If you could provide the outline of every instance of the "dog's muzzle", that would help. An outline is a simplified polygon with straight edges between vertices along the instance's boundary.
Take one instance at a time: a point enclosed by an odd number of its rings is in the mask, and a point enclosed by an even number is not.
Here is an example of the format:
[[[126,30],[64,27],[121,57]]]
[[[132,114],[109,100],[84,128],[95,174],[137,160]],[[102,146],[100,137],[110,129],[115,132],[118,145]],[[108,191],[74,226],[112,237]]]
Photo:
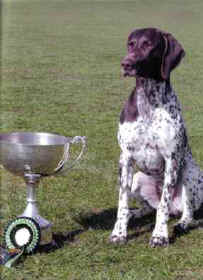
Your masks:
[[[136,75],[137,71],[136,70],[136,64],[134,60],[130,57],[129,58],[128,56],[124,58],[121,63],[122,71],[124,77],[128,76],[132,77]]]

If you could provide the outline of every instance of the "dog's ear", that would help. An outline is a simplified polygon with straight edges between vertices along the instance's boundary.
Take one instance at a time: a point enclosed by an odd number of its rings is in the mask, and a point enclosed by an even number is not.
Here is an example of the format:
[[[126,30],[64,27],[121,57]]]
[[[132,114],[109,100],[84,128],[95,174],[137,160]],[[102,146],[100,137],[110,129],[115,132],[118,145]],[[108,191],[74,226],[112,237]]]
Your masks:
[[[185,52],[181,45],[171,34],[162,32],[162,34],[165,44],[165,46],[162,59],[161,70],[161,75],[164,80],[168,80],[170,76],[170,72],[177,66],[185,55]]]

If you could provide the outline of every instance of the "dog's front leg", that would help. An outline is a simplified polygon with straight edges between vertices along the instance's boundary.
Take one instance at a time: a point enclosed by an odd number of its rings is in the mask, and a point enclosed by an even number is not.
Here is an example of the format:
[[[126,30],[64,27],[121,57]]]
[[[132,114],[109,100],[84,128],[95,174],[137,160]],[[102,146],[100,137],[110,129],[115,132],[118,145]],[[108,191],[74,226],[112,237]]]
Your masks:
[[[127,239],[127,225],[131,215],[128,204],[131,189],[133,180],[133,167],[132,160],[124,153],[122,153],[120,157],[120,171],[119,169],[120,182],[119,201],[118,208],[117,219],[112,233],[110,237],[110,241],[114,243],[125,243]]]
[[[170,189],[175,187],[175,185],[177,181],[177,170],[174,166],[174,159],[171,157],[166,160],[165,165],[164,183],[160,202],[157,209],[156,222],[155,226],[150,242],[150,246],[152,247],[163,246],[167,246],[169,243],[168,232],[168,228],[167,223],[169,219],[170,206],[171,202],[171,194]]]

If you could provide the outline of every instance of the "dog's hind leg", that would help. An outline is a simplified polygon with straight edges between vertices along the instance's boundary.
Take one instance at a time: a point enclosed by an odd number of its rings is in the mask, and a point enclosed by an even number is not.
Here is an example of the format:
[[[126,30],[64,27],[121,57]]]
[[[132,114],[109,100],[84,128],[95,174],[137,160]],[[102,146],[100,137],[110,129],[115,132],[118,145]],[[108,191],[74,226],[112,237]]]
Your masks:
[[[178,222],[175,227],[175,231],[182,232],[188,231],[187,230],[191,227],[199,226],[198,225],[198,221],[193,219],[194,213],[194,211],[199,209],[203,201],[203,174],[199,168],[195,163],[191,157],[189,162],[189,160],[187,161],[187,165],[184,174],[183,182],[182,201],[182,214],[181,218]]]
[[[157,184],[153,177],[147,175],[140,171],[134,174],[133,181],[130,196],[140,203],[141,208],[130,210],[131,217],[137,218],[141,218],[152,213],[156,207],[159,201],[159,198],[157,192],[157,187],[156,189]]]

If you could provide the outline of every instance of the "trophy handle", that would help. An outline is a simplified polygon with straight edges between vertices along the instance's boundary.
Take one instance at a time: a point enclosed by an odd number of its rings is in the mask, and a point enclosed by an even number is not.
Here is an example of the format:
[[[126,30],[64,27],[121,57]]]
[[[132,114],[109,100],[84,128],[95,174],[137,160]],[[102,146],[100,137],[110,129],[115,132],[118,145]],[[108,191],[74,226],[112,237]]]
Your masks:
[[[55,173],[53,174],[58,174],[63,173],[68,170],[72,168],[81,158],[86,148],[86,137],[84,136],[76,136],[72,138],[72,140],[65,145],[65,149],[64,156],[63,160],[59,163],[59,166],[55,169]],[[69,152],[69,148],[70,144],[76,144],[80,143],[81,141],[82,147],[81,152],[79,154],[73,161],[73,162],[68,164]]]

